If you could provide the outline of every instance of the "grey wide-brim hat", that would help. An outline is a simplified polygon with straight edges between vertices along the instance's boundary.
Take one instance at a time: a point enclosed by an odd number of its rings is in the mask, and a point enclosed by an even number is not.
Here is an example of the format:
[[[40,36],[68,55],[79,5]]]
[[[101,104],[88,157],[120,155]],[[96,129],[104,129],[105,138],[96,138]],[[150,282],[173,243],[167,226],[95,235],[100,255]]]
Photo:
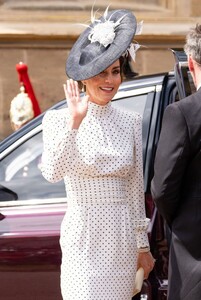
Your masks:
[[[107,9],[103,16],[98,19],[95,19],[84,31],[79,37],[72,48],[67,59],[66,66],[66,73],[69,78],[78,81],[87,79],[95,76],[106,69],[116,61],[128,48],[132,42],[136,31],[137,25],[136,19],[132,12],[128,10],[113,10],[109,12]]]

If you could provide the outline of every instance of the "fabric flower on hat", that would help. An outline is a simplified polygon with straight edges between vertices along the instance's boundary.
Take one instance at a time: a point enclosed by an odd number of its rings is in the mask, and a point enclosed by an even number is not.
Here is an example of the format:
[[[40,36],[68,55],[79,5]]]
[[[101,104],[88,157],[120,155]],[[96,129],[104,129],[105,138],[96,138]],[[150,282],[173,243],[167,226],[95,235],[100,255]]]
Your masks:
[[[115,36],[115,30],[116,28],[120,23],[124,16],[124,15],[119,19],[116,22],[112,21],[111,20],[111,16],[107,21],[108,10],[109,6],[108,6],[103,16],[104,20],[105,21],[96,20],[95,17],[92,17],[92,21],[93,23],[98,22],[91,30],[91,32],[88,37],[91,42],[98,42],[104,46],[105,47],[106,47],[111,44],[114,40]]]
[[[92,30],[88,37],[91,42],[98,42],[104,46],[105,47],[106,47],[113,42],[115,35],[115,25],[114,23],[110,21],[106,21],[105,23],[100,23],[95,26]]]

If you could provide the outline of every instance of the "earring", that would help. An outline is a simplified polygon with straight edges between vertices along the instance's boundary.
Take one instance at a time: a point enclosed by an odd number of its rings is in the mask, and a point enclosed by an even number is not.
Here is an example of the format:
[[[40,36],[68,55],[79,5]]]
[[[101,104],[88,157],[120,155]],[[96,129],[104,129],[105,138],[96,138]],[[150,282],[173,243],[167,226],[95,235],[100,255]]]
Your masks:
[[[82,81],[82,92],[85,93],[86,91],[86,82],[84,81]]]

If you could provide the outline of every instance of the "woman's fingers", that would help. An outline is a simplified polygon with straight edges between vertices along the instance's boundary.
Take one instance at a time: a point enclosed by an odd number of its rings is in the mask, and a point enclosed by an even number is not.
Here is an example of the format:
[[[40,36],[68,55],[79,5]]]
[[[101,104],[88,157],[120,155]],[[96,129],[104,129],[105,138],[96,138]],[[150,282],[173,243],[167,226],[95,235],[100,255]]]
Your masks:
[[[66,85],[67,90],[67,94],[70,99],[73,97],[73,93],[71,81],[69,80],[67,80]]]
[[[69,88],[73,98],[77,96],[76,95],[75,82],[71,79],[67,82],[69,82]]]
[[[78,85],[78,82],[76,81],[74,81],[74,85],[73,86],[74,90],[74,94],[77,100],[80,99],[80,93]]]
[[[63,87],[66,99],[67,99],[67,88],[66,84],[63,84]]]
[[[66,84],[62,85],[64,86],[64,90],[66,98],[69,100],[76,101],[80,100],[80,93],[77,81],[75,81],[71,79],[66,81]]]
[[[71,116],[74,118],[81,120],[86,116],[88,105],[89,96],[86,96],[82,98],[80,97],[80,93],[79,89],[78,82],[75,81],[71,79],[70,79],[65,82],[67,83],[63,85],[63,86],[66,98],[68,108]]]

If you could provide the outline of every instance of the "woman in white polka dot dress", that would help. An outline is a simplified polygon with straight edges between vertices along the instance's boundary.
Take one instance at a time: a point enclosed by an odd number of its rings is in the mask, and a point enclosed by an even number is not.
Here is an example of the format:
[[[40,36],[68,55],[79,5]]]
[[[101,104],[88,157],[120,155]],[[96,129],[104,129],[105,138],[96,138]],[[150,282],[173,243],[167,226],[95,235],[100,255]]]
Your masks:
[[[42,173],[48,181],[55,182],[64,179],[67,193],[67,211],[61,226],[61,236],[60,241],[62,252],[61,279],[61,292],[64,300],[132,300],[136,269],[143,266],[146,279],[153,267],[154,261],[149,249],[147,234],[147,220],[145,214],[144,200],[141,131],[141,117],[136,113],[131,113],[113,108],[110,101],[116,93],[121,82],[121,61],[120,57],[130,44],[136,30],[135,19],[132,13],[124,10],[118,10],[106,14],[108,20],[115,22],[121,19],[120,25],[132,25],[133,29],[125,39],[127,44],[121,39],[125,49],[117,49],[117,58],[112,60],[107,54],[107,49],[116,41],[118,45],[116,26],[114,30],[115,36],[108,46],[101,50],[104,54],[105,59],[99,58],[99,66],[91,62],[98,56],[94,49],[90,50],[94,43],[88,38],[94,38],[88,28],[81,36],[81,40],[86,42],[86,35],[89,40],[87,54],[83,52],[85,48],[80,43],[80,38],[72,49],[67,62],[67,73],[72,79],[68,80],[64,87],[68,108],[57,111],[53,110],[46,113],[43,120],[43,130],[44,150],[42,160]],[[72,64],[71,57],[76,55],[80,58],[83,53],[84,59],[89,55],[90,59],[84,63],[77,63],[77,69],[73,61],[75,71],[70,71]],[[80,98],[77,80],[81,81],[86,91],[86,96]],[[123,26],[126,35],[129,26]],[[101,22],[97,22],[98,25],[106,23],[105,19]],[[78,55],[78,48],[82,53]]]

